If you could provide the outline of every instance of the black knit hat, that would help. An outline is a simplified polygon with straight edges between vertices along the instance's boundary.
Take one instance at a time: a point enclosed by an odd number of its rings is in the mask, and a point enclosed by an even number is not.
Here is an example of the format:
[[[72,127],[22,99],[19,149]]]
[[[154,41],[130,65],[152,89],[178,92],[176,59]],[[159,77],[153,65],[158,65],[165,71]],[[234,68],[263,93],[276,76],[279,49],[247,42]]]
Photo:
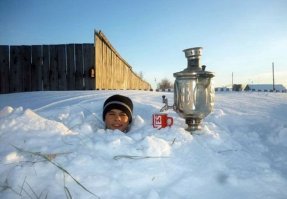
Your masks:
[[[105,116],[107,112],[113,109],[118,109],[126,113],[129,119],[129,123],[133,122],[132,121],[133,104],[130,98],[126,97],[127,96],[118,95],[118,94],[110,97],[104,102],[103,109],[103,121],[105,121]]]

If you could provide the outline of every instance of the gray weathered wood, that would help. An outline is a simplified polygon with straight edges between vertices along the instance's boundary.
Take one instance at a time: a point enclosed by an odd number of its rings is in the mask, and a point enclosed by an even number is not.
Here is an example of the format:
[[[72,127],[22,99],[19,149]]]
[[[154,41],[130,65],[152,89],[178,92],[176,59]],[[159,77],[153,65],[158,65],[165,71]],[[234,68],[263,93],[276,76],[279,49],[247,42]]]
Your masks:
[[[67,85],[66,68],[66,46],[64,45],[56,45],[57,57],[58,61],[57,65],[58,73],[58,90],[67,90]]]
[[[42,46],[40,45],[33,45],[32,48],[32,59],[31,72],[32,76],[31,83],[31,91],[40,91],[43,89],[42,86],[42,73],[43,61],[42,50]]]
[[[22,66],[20,62],[20,46],[11,46],[10,49],[10,72],[9,77],[11,81],[9,83],[9,92],[22,92],[23,90],[23,72]]]
[[[70,90],[75,90],[76,86],[75,85],[75,49],[74,44],[70,44],[66,46],[67,50],[67,89]]]
[[[42,49],[43,51],[43,62],[42,73],[43,89],[45,91],[50,90],[50,85],[49,81],[50,73],[50,51],[49,53],[50,46],[48,45],[43,45]]]
[[[75,56],[76,70],[75,74],[76,86],[76,90],[83,90],[83,51],[82,44],[75,44]]]
[[[91,77],[91,73],[90,75],[92,68],[95,72],[94,59],[94,45],[92,44],[83,44],[83,49],[84,67],[84,76],[85,90],[94,90],[95,88],[95,77]]]
[[[9,93],[9,46],[0,45],[0,79],[0,93]]]
[[[58,60],[58,56],[57,49],[55,45],[51,45],[50,48],[50,65],[49,82],[49,90],[58,90]]]
[[[21,66],[23,69],[22,73],[23,77],[23,90],[21,91],[31,91],[31,78],[32,80],[31,71],[31,46],[21,46],[20,49],[20,60]]]

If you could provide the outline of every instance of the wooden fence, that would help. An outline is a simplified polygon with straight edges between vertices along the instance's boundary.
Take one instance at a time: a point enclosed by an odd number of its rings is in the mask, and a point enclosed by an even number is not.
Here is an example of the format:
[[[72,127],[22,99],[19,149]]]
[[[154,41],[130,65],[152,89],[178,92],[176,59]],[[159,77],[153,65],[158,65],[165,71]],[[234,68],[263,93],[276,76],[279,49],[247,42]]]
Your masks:
[[[90,75],[91,68],[94,68],[94,44],[66,44],[61,45],[43,45],[21,46],[0,46],[0,74],[1,78],[0,83],[0,93],[22,92],[27,91],[69,90],[86,90],[95,89],[95,81]]]
[[[151,88],[150,84],[142,80],[137,74],[132,71],[132,67],[119,55],[102,32],[95,32],[94,44],[73,44],[51,45],[14,46],[0,45],[0,93],[22,92],[29,91],[74,90],[114,89],[125,89],[148,90]]]
[[[101,32],[95,32],[95,40],[94,38],[95,43],[96,71],[95,70],[96,76],[96,89],[121,89],[142,90],[151,90],[151,85],[142,79],[133,71],[131,66],[121,57],[110,43],[103,33]]]

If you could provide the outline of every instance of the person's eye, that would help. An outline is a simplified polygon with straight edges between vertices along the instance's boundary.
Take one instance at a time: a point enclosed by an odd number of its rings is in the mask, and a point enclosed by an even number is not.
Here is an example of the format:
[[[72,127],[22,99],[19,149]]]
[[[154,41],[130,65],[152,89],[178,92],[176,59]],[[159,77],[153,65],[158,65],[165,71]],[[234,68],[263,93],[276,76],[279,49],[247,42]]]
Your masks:
[[[116,114],[112,112],[109,112],[108,115],[110,116],[114,116]]]
[[[127,114],[125,113],[120,113],[119,115],[122,117],[127,117]]]

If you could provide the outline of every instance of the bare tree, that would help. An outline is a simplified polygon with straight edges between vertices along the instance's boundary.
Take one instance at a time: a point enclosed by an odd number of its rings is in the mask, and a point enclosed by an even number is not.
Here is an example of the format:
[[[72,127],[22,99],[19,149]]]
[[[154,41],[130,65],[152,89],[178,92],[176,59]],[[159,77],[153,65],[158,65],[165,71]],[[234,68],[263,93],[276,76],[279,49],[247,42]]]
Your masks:
[[[173,88],[173,85],[169,79],[165,78],[164,79],[163,78],[159,84],[158,82],[157,88],[162,89],[169,89]]]
[[[141,70],[138,74],[138,75],[142,80],[143,78],[143,72]]]

